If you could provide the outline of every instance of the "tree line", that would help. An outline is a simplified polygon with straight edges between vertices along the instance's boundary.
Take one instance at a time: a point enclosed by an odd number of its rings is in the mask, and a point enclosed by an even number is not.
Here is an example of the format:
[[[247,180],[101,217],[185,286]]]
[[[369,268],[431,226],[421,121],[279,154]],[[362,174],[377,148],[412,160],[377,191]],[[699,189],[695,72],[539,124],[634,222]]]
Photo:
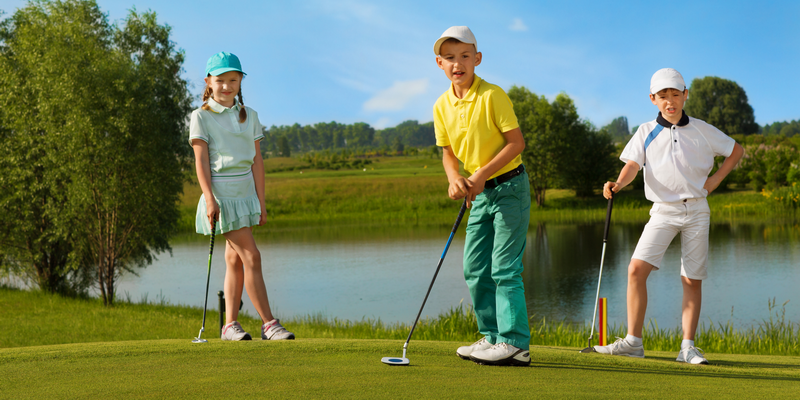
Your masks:
[[[392,150],[402,152],[407,147],[423,148],[435,145],[433,122],[420,124],[415,120],[407,120],[394,127],[377,130],[366,123],[360,122],[352,124],[344,124],[333,121],[329,123],[322,122],[311,125],[272,126],[263,130],[265,137],[261,144],[262,156],[281,156],[286,157],[292,154],[326,150],[336,150],[347,149],[351,150],[382,149],[386,152]]]

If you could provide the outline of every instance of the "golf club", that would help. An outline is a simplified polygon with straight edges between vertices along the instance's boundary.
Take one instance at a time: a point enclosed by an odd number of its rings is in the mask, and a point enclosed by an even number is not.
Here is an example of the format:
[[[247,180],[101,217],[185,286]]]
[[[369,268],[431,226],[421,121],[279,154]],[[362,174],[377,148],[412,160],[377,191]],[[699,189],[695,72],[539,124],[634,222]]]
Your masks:
[[[207,279],[204,304],[203,319],[202,325],[198,335],[192,342],[195,343],[207,343],[207,340],[201,338],[203,332],[206,319],[207,303],[208,292],[210,280],[211,266],[211,262],[214,248],[215,230],[216,221],[214,219],[211,223],[211,236],[209,249],[208,266]]]
[[[455,233],[464,215],[467,208],[467,199],[465,198],[455,223],[452,229],[443,252],[441,256],[431,282],[415,320],[413,324],[407,339],[403,347],[403,354],[402,358],[390,357],[383,357],[380,361],[388,365],[409,365],[410,361],[406,357],[408,345],[422,312],[427,300],[438,274]]]
[[[602,276],[604,259],[605,255],[609,229],[611,213],[612,213],[613,197],[614,194],[612,190],[611,197],[608,201],[607,212],[604,231],[602,252],[600,266],[597,289],[597,292],[594,306],[594,310],[590,335],[588,339],[588,347],[580,351],[580,353],[591,353],[596,351],[591,344],[592,342],[598,306],[600,286]]]

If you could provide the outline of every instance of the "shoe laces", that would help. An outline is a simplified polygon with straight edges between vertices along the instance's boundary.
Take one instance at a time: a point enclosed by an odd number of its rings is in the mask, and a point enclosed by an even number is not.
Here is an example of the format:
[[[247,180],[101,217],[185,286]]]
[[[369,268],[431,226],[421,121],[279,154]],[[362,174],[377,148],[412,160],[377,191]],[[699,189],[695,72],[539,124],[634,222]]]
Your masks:
[[[493,345],[491,349],[502,349],[507,350],[508,348],[508,347],[507,343],[503,342],[499,342],[494,345]]]
[[[704,358],[704,351],[697,347],[691,346],[681,350],[686,352],[686,360],[688,361],[692,358],[698,356]]]
[[[229,329],[233,329],[234,331],[234,333],[239,333],[244,332],[243,328],[241,326],[238,322],[239,321],[235,321],[231,323],[226,330]]]
[[[472,346],[477,346],[482,344],[487,341],[485,337],[484,337],[479,340],[473,343]]]

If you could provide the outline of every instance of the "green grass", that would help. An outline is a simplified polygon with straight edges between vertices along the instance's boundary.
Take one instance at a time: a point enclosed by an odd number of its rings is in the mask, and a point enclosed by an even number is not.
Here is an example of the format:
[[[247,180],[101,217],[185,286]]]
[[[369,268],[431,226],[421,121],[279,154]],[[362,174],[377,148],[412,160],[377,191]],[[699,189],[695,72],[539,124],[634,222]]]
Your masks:
[[[205,344],[193,344],[189,339],[170,339],[0,349],[0,397],[11,398],[284,398],[662,398],[688,397],[693,398],[796,398],[800,374],[800,357],[707,354],[713,365],[691,366],[674,362],[675,352],[649,351],[644,359],[578,353],[576,348],[550,347],[531,347],[532,367],[489,367],[462,360],[454,354],[455,347],[466,343],[412,340],[407,357],[412,361],[408,367],[387,366],[380,362],[381,357],[402,355],[402,340],[301,339],[284,342],[255,341],[231,343],[213,339]]]
[[[285,320],[285,325],[298,335],[298,340],[282,342],[255,341],[231,343],[216,339],[216,312],[210,309],[206,329],[207,344],[192,344],[202,318],[202,309],[167,305],[161,296],[144,305],[120,300],[114,308],[106,308],[97,299],[77,299],[0,287],[0,380],[0,398],[221,398],[225,397],[334,398],[474,398],[510,397],[559,398],[672,398],[676,397],[727,398],[740,397],[793,398],[800,379],[800,358],[796,347],[800,327],[784,321],[780,313],[752,331],[737,331],[729,327],[715,330],[717,336],[698,337],[698,344],[705,349],[710,366],[691,366],[675,362],[677,344],[672,330],[646,329],[647,359],[637,359],[577,353],[588,337],[587,327],[532,319],[531,368],[484,367],[457,358],[453,350],[476,339],[474,315],[459,308],[434,319],[422,320],[409,347],[410,367],[389,367],[379,362],[382,357],[400,357],[409,326],[370,320],[354,321],[330,320],[319,315]],[[729,350],[781,355],[726,354],[713,349],[734,344]],[[245,316],[239,319],[246,329],[254,332],[261,322]],[[752,346],[753,338],[769,346]]]
[[[164,303],[162,298],[146,304],[118,300],[114,308],[104,307],[99,299],[75,299],[35,292],[2,288],[0,292],[0,320],[14,329],[0,330],[0,348],[91,342],[193,338],[198,333],[202,319],[202,309],[194,307],[172,306]],[[768,311],[767,319],[757,326],[738,330],[729,324],[701,323],[696,340],[698,346],[712,353],[727,353],[800,356],[800,324],[787,321],[784,314],[778,311],[773,300]],[[282,323],[302,338],[406,340],[410,327],[406,324],[390,323],[369,319],[354,321],[326,318],[320,314],[302,317],[284,318]],[[467,308],[455,307],[436,318],[422,319],[415,330],[414,340],[473,342],[479,338],[474,314]],[[585,348],[590,327],[532,316],[531,321],[531,345]],[[679,348],[681,338],[680,329],[661,329],[654,320],[644,328],[644,337],[648,350],[670,351]],[[216,310],[208,310],[205,338],[218,337],[218,314]],[[238,319],[246,330],[256,333],[261,322],[244,314]],[[611,328],[609,336],[624,336],[626,330],[621,326]]]
[[[266,174],[266,203],[269,221],[264,229],[277,230],[301,226],[322,226],[334,224],[364,223],[379,224],[449,225],[460,206],[460,201],[452,201],[446,196],[447,180],[440,160],[413,156],[372,158],[373,163],[361,169],[321,170],[293,170]],[[738,189],[712,193],[709,200],[714,221],[753,222],[795,220],[797,216],[793,208],[785,207],[755,191]],[[565,223],[602,222],[605,217],[607,201],[598,194],[590,198],[576,198],[572,190],[552,189],[547,191],[545,206],[540,208],[533,205],[531,211],[531,221]],[[643,191],[626,188],[615,200],[613,222],[646,222],[649,217],[650,202],[645,199]],[[181,217],[179,226],[180,232],[194,232],[195,211],[201,191],[197,184],[186,183],[181,201]],[[295,158],[271,158],[264,161],[266,171],[300,167],[303,163]]]

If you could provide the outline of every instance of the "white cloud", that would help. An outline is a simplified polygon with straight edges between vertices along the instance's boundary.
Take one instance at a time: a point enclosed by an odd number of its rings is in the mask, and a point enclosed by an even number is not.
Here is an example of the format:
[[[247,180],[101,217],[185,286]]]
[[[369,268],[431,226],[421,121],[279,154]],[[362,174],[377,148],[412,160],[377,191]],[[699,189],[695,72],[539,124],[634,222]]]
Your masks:
[[[372,123],[372,127],[376,129],[383,129],[387,127],[391,121],[389,117],[383,117],[379,119],[373,124]]]
[[[515,31],[521,32],[529,30],[528,29],[528,28],[520,18],[513,18],[512,23],[509,27],[510,30]]]
[[[382,90],[363,104],[364,111],[402,111],[413,98],[426,92],[428,85],[428,79],[417,79],[419,80],[401,81],[395,82],[390,88]]]

